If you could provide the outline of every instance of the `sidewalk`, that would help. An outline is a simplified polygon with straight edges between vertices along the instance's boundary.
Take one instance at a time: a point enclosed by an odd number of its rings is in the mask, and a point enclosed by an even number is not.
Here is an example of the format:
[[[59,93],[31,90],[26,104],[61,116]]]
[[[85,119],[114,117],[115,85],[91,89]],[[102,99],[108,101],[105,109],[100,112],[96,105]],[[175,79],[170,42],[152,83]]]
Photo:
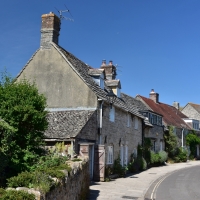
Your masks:
[[[90,193],[88,199],[89,200],[96,200],[94,199],[103,200],[113,200],[126,199],[143,200],[145,194],[150,186],[154,181],[160,177],[165,175],[168,173],[181,169],[199,165],[200,167],[200,161],[190,161],[186,163],[167,164],[166,166],[156,167],[151,168],[145,171],[141,172],[137,174],[131,174],[126,177],[127,178],[122,178],[114,179],[109,182],[93,182],[91,186],[90,187]]]

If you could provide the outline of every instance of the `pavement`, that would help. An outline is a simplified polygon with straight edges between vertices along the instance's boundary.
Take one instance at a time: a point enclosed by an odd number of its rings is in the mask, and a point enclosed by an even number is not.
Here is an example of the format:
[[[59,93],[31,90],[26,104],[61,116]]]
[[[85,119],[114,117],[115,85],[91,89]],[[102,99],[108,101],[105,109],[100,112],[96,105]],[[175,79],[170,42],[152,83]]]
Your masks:
[[[110,180],[112,181],[106,182],[92,182],[90,186],[90,192],[88,198],[88,200],[112,200],[127,199],[142,200],[147,199],[145,195],[150,187],[152,185],[158,180],[162,177],[180,169],[186,168],[199,165],[200,167],[200,161],[189,161],[185,163],[183,163],[167,164],[163,166],[157,167],[153,167],[145,171],[138,173],[133,174],[129,174],[124,178],[119,178]]]

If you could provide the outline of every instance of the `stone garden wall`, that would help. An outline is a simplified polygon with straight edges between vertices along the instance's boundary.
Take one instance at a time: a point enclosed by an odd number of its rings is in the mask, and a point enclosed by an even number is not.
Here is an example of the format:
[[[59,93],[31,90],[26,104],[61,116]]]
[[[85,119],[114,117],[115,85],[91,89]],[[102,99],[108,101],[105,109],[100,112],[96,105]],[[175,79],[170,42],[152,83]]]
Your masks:
[[[72,169],[70,173],[66,172],[66,175],[64,180],[60,181],[57,187],[56,187],[45,195],[45,197],[38,191],[32,189],[24,188],[17,187],[16,190],[26,190],[27,192],[35,194],[36,198],[36,200],[81,200],[86,199],[86,197],[89,191],[90,178],[89,171],[89,165],[88,158],[84,158],[84,160],[82,161],[75,161],[77,162],[67,161],[67,162],[71,167]]]

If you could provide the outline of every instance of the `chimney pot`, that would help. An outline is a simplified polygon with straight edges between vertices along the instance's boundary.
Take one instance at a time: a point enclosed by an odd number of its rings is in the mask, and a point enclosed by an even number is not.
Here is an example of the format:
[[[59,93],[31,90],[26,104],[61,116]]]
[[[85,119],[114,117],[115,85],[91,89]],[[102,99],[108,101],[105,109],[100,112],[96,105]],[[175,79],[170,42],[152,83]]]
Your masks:
[[[106,59],[102,60],[102,66],[105,66],[106,64],[106,60],[104,60]]]
[[[113,65],[113,62],[111,61],[109,61],[109,65]]]

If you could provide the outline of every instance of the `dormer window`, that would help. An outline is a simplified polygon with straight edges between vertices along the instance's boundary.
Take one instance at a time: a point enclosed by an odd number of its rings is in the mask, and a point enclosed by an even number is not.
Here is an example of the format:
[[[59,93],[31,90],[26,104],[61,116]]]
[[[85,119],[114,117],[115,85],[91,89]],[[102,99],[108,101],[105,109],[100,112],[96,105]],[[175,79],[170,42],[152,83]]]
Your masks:
[[[106,80],[105,82],[107,86],[111,89],[112,89],[113,93],[118,97],[121,97],[121,85],[120,80]]]
[[[104,89],[104,81],[105,77],[104,70],[102,69],[89,69],[88,73],[93,79],[101,88],[102,89]]]
[[[149,122],[154,125],[162,126],[162,117],[153,113],[149,113],[148,119],[149,117]]]

